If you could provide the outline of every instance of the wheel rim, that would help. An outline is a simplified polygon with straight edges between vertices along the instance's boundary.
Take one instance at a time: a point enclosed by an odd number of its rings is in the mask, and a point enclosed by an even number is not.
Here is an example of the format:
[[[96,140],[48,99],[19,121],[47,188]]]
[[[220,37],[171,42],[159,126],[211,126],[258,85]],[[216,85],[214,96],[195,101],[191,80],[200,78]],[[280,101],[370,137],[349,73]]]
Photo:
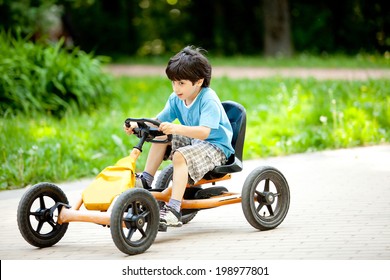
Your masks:
[[[147,204],[143,201],[139,200],[135,200],[129,202],[127,206],[124,208],[123,215],[123,222],[122,233],[123,237],[127,244],[131,246],[139,246],[146,241],[151,227],[150,222],[152,219],[151,215],[152,215],[151,211]]]
[[[286,203],[286,199],[287,194],[285,193],[284,182],[281,181],[280,178],[271,172],[264,174],[257,179],[252,193],[253,195],[252,204],[253,202],[252,208],[255,212],[256,216],[260,219],[265,222],[272,222],[279,218],[283,214]]]
[[[31,204],[29,208],[30,209],[28,217],[28,224],[31,230],[37,237],[45,239],[49,239],[56,235],[60,228],[62,226],[58,224],[57,219],[59,212],[58,201],[56,197],[48,195],[42,193],[32,200]]]

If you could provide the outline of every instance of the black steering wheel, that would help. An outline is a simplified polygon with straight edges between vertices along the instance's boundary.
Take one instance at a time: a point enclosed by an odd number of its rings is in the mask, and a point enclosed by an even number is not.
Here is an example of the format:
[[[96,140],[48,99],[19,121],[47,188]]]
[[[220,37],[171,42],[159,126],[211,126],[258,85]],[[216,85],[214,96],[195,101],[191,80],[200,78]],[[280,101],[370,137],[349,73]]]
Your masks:
[[[142,147],[143,142],[160,143],[167,143],[171,142],[172,138],[172,134],[167,135],[162,132],[158,128],[161,122],[155,119],[143,118],[127,118],[125,121],[125,125],[126,127],[130,127],[130,122],[136,122],[138,126],[138,127],[133,129],[134,134],[139,138],[141,139],[142,143],[140,143]],[[166,135],[166,139],[154,139],[159,136],[163,136]],[[152,126],[146,123],[149,123],[155,125],[156,127]]]

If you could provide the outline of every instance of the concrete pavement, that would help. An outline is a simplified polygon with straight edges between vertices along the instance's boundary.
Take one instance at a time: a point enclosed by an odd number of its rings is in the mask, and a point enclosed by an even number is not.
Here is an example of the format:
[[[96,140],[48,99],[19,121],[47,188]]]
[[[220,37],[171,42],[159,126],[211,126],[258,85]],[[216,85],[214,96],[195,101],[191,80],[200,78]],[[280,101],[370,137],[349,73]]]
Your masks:
[[[225,185],[229,190],[239,192],[246,177],[256,166],[269,165],[278,168],[286,177],[290,187],[291,203],[289,212],[284,222],[274,230],[262,232],[251,227],[244,217],[240,203],[199,212],[195,219],[181,228],[173,228],[164,233],[159,233],[153,245],[142,255],[128,256],[119,251],[113,243],[109,228],[87,223],[71,223],[63,239],[53,247],[40,249],[31,246],[22,238],[17,227],[16,214],[18,203],[26,189],[0,192],[1,213],[0,218],[2,225],[0,233],[0,260],[180,260],[390,260],[390,145],[375,146],[300,154],[288,156],[245,161],[243,171],[235,174]],[[66,192],[71,205],[91,180],[87,179],[78,182],[58,184]]]

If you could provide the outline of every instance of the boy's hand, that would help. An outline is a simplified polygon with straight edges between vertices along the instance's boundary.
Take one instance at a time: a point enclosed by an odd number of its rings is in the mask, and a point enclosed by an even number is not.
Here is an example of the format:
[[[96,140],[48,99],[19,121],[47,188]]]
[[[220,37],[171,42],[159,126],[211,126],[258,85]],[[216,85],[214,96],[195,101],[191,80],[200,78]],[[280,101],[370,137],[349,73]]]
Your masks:
[[[178,127],[179,125],[167,122],[162,122],[159,127],[159,130],[163,132],[163,133],[167,135],[172,134],[178,134]]]
[[[137,127],[138,127],[136,122],[130,122],[130,127],[127,127],[125,123],[123,126],[123,128],[127,135],[130,135],[134,133],[133,129]]]
[[[159,130],[163,132],[164,134],[169,135],[180,135],[196,139],[204,140],[205,139],[210,135],[211,129],[211,128],[204,126],[186,126],[179,124],[175,124],[167,122],[162,122],[159,127]]]

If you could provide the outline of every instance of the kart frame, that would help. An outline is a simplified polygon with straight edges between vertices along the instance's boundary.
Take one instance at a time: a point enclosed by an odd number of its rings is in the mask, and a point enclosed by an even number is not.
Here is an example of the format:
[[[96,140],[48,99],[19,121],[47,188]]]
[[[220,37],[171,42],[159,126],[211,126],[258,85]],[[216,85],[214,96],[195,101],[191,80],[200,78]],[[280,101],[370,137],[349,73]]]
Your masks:
[[[159,215],[161,205],[169,201],[172,190],[172,166],[168,166],[161,171],[154,189],[148,190],[137,188],[133,185],[116,195],[107,209],[93,210],[87,208],[82,195],[71,207],[63,190],[54,184],[45,182],[36,184],[27,190],[21,199],[18,208],[17,218],[19,230],[26,241],[32,245],[41,248],[52,246],[59,242],[66,232],[69,222],[87,222],[105,226],[110,228],[113,241],[119,250],[128,255],[133,255],[145,252],[153,243],[159,231],[166,231],[166,228],[160,228]],[[255,228],[261,230],[270,230],[280,225],[286,217],[290,202],[290,191],[287,181],[284,176],[278,169],[268,166],[260,166],[251,171],[244,181],[241,193],[229,192],[225,187],[217,187],[203,188],[204,185],[213,185],[217,182],[224,181],[231,179],[231,174],[242,170],[242,154],[245,135],[246,119],[245,109],[238,103],[231,101],[222,102],[233,128],[233,145],[235,152],[225,165],[217,167],[196,184],[186,186],[190,194],[183,197],[182,204],[183,223],[185,224],[192,220],[198,211],[232,204],[241,203],[245,218]],[[141,154],[144,142],[161,143],[169,143],[172,136],[166,136],[166,140],[161,140],[162,133],[158,129],[159,122],[152,119],[138,119],[128,118],[125,122],[128,126],[130,121],[136,121],[139,127],[133,132],[140,140],[132,150],[129,157],[130,162],[135,163]],[[134,185],[135,179],[135,164],[131,169]],[[50,199],[50,203],[46,202],[46,198]]]

